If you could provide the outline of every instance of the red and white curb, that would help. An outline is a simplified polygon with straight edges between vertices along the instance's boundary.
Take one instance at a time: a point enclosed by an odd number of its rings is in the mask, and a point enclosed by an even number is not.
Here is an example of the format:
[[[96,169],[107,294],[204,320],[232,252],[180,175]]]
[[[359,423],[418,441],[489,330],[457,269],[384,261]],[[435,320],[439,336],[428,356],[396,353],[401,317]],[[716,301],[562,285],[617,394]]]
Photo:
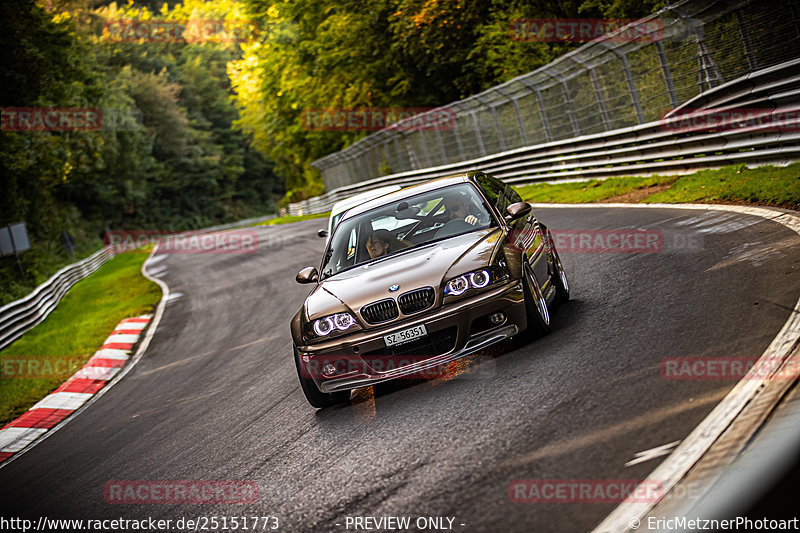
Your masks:
[[[75,412],[117,375],[131,356],[132,349],[152,318],[149,314],[138,317],[124,319],[115,328],[101,347],[86,364],[52,393],[44,398],[19,417],[0,429],[0,463],[24,449],[34,441]]]

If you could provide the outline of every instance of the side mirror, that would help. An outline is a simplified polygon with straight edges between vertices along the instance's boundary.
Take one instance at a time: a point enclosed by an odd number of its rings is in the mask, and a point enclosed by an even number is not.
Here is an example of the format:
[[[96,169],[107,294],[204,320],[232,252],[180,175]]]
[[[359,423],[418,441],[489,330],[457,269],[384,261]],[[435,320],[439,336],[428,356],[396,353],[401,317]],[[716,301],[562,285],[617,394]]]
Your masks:
[[[318,237],[323,238],[327,237],[328,235],[328,231],[325,229],[319,229],[317,232]]]
[[[307,267],[298,272],[296,276],[296,281],[301,284],[316,283],[319,279],[318,270],[314,267]]]
[[[518,219],[528,215],[532,211],[532,206],[526,202],[518,202],[513,204],[512,204],[507,207],[507,213],[504,218],[505,218],[506,222],[511,222]]]

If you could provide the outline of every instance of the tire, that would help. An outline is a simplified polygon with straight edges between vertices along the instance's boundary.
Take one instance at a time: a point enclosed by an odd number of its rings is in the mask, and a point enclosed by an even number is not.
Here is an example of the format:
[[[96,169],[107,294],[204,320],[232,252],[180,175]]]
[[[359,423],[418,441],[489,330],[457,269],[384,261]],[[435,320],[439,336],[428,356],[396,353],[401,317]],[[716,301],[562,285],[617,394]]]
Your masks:
[[[322,393],[312,379],[304,377],[301,369],[300,356],[296,346],[292,343],[293,356],[295,363],[301,388],[308,402],[315,408],[325,408],[349,401],[350,395],[350,390],[331,393]]]
[[[549,334],[551,330],[549,310],[545,299],[536,280],[531,267],[523,257],[523,287],[526,312],[527,328],[522,334],[516,336],[518,345],[526,344],[531,341]]]
[[[548,238],[552,252],[552,256],[554,271],[551,275],[551,280],[555,287],[556,291],[555,297],[553,302],[556,307],[568,301],[570,297],[569,286],[568,280],[559,255],[554,243],[552,236],[548,230]]]

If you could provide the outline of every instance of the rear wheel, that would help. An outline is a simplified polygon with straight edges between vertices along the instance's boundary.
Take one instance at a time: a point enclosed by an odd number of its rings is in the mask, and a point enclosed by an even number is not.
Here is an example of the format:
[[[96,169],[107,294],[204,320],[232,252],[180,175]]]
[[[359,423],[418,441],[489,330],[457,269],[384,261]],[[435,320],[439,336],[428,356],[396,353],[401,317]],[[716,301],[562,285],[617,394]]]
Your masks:
[[[301,388],[308,402],[315,408],[323,408],[346,402],[350,399],[350,390],[331,393],[322,393],[310,377],[304,375],[301,364],[300,357],[297,347],[292,343],[293,355]]]
[[[525,302],[527,323],[527,328],[522,334],[517,336],[517,340],[519,344],[524,344],[535,339],[549,334],[551,330],[550,325],[550,315],[547,303],[536,279],[532,269],[528,263],[524,260],[523,269],[523,286]]]

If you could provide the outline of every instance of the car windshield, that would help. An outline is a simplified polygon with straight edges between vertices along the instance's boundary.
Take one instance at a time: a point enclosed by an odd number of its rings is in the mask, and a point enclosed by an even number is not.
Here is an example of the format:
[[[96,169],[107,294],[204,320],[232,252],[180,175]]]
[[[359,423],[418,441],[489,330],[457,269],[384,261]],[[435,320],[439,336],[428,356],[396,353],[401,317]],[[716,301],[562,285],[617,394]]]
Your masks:
[[[477,190],[470,183],[462,183],[409,197],[343,220],[336,226],[327,248],[321,270],[323,279],[354,267],[378,260],[437,241],[496,225],[495,221]]]

